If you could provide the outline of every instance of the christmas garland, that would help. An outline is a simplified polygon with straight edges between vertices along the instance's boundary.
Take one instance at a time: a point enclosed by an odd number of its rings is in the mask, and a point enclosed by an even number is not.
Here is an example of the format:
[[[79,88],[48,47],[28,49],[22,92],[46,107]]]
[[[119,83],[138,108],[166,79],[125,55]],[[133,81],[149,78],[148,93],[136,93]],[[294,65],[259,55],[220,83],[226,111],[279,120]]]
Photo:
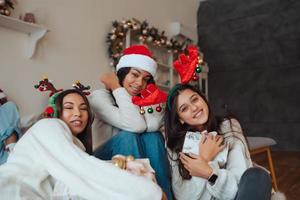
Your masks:
[[[142,22],[138,20],[133,18],[132,20],[114,21],[112,24],[113,27],[110,33],[108,33],[106,42],[109,44],[108,51],[109,56],[112,60],[111,65],[115,67],[118,62],[119,58],[120,58],[125,45],[124,44],[126,37],[127,32],[131,30],[131,36],[138,40],[143,44],[150,44],[155,46],[159,46],[163,47],[167,49],[169,53],[179,53],[185,50],[188,44],[192,42],[191,40],[187,38],[182,42],[180,42],[174,38],[169,39],[164,35],[166,31],[159,32],[157,28],[153,27],[149,27],[149,26],[146,20]]]

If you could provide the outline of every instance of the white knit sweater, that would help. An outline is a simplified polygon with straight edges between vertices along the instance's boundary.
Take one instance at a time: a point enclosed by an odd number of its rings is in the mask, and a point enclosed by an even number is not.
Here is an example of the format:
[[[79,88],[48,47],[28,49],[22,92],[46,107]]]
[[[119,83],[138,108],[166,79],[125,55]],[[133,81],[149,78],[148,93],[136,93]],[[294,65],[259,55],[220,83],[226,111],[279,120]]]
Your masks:
[[[160,105],[163,107],[163,111],[159,112],[156,112],[155,109],[157,105],[153,105],[154,113],[149,114],[146,109],[150,106],[144,107],[145,111],[146,111],[144,115],[140,115],[140,107],[133,104],[131,99],[132,97],[126,90],[125,88],[121,87],[113,91],[111,96],[111,92],[105,89],[95,90],[92,94],[88,96],[91,107],[95,115],[93,126],[93,149],[95,149],[105,142],[111,137],[118,133],[120,130],[131,131],[129,132],[139,133],[155,131],[158,131],[162,125],[163,121],[164,109],[165,105]],[[113,96],[116,100],[114,102]],[[118,106],[114,105],[117,104]]]
[[[38,122],[26,132],[16,145],[6,164],[0,166],[0,192],[1,200],[36,199],[53,199],[54,188],[57,183],[61,183],[69,189],[69,195],[87,199],[93,199],[114,200],[119,199],[138,200],[143,199],[148,200],[157,199],[161,199],[162,193],[160,187],[145,178],[136,176],[120,169],[111,164],[89,155],[83,151],[83,146],[81,142],[71,134],[70,130],[64,122],[58,119],[43,119]]]
[[[213,161],[209,163],[213,170],[218,176],[218,177],[214,185],[209,184],[207,180],[199,177],[193,177],[189,180],[183,180],[180,175],[178,169],[178,163],[170,159],[171,164],[172,168],[172,184],[175,196],[179,200],[208,200],[213,199],[228,200],[232,200],[236,195],[237,190],[239,181],[242,175],[246,170],[248,168],[252,166],[252,164],[247,146],[244,137],[243,137],[239,123],[235,120],[232,119],[232,129],[228,120],[224,122],[221,127],[221,133],[224,134],[225,140],[229,148],[226,167],[221,169],[217,162]],[[174,159],[176,156],[172,154]]]

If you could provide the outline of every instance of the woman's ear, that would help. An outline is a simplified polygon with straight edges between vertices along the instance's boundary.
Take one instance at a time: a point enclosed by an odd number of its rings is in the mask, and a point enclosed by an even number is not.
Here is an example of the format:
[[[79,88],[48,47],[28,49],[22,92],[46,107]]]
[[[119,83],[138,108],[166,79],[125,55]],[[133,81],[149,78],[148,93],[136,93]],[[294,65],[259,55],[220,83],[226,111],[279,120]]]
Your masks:
[[[184,124],[184,121],[180,119],[179,120],[182,125]]]

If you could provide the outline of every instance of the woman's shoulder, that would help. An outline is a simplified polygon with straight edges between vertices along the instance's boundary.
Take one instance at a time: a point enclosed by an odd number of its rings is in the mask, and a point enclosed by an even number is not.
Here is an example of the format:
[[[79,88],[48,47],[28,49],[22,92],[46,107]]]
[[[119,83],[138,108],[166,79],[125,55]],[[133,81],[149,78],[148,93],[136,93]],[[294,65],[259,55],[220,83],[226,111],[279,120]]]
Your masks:
[[[88,96],[87,96],[90,103],[92,107],[98,106],[96,107],[98,107],[104,104],[108,103],[112,103],[113,101],[112,93],[109,90],[105,89],[98,89],[100,90],[95,90]]]
[[[66,132],[71,134],[70,130],[66,123],[63,121],[57,118],[43,118],[45,119],[41,119],[34,124],[25,134],[26,136],[27,132],[33,134],[40,134],[47,135],[45,134],[50,133],[52,134],[56,132],[58,131],[56,130],[63,130]]]
[[[242,133],[242,129],[240,124],[238,120],[235,118],[228,118],[224,120],[220,123],[219,130],[222,134],[227,134],[225,133],[233,132]]]
[[[43,127],[47,126],[48,127],[53,126],[57,127],[58,126],[66,126],[66,124],[61,120],[57,118],[45,118],[41,119],[34,124],[33,127]]]
[[[106,89],[97,89],[99,90],[95,90],[87,97],[89,98],[97,96],[106,96],[111,95],[110,91]]]

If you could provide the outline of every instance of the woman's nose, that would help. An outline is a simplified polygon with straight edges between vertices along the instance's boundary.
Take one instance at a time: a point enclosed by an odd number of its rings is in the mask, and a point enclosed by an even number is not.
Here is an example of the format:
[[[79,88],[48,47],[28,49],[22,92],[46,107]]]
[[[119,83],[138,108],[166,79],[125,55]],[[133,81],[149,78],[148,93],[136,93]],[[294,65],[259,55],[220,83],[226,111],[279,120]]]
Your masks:
[[[143,78],[138,78],[136,81],[137,84],[140,88],[143,84]]]
[[[191,107],[192,111],[193,111],[197,110],[197,106],[193,104],[191,104]]]
[[[78,116],[82,115],[81,114],[80,109],[76,108],[75,108],[73,112],[73,115]]]

